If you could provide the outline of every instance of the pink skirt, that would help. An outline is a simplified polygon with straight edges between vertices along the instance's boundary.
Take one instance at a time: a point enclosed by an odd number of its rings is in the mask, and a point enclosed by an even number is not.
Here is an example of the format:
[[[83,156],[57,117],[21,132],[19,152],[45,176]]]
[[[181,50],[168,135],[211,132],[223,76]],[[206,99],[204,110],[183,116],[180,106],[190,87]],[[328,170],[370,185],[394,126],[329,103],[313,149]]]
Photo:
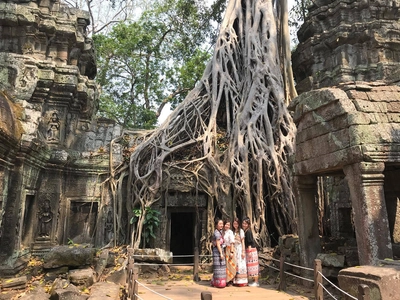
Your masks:
[[[246,255],[247,269],[247,273],[248,277],[258,277],[259,273],[258,253],[256,248],[251,248],[250,251],[247,247],[246,249]]]

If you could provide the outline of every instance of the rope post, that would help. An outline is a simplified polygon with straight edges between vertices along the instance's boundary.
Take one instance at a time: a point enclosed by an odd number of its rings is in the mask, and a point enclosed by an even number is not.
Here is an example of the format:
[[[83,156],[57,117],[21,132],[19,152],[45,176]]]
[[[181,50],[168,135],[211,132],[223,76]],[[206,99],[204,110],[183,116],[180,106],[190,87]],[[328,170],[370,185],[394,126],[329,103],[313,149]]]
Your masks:
[[[193,276],[193,280],[196,282],[200,281],[199,274],[199,252],[198,247],[195,247],[194,250],[194,259]]]
[[[278,290],[285,291],[286,289],[286,283],[285,266],[285,258],[283,254],[281,252],[280,261],[280,282],[278,288]]]
[[[134,300],[138,300],[138,296],[137,298],[138,292],[138,270],[136,267],[133,272],[133,297],[130,299]]]
[[[129,248],[127,249],[128,255],[127,274],[127,281],[126,286],[127,284],[127,290],[128,298],[133,299],[134,299],[134,288],[133,290],[134,284],[133,278],[134,270],[134,260],[133,256],[134,254],[134,250],[133,248]]]
[[[364,284],[360,284],[358,287],[358,300],[370,300],[370,290],[369,286],[368,286]]]
[[[208,291],[204,292],[201,292],[201,300],[212,300],[212,293]]]
[[[323,293],[322,282],[323,284],[322,277],[322,263],[320,259],[315,259],[314,262],[314,291],[315,299],[318,300],[323,300]]]

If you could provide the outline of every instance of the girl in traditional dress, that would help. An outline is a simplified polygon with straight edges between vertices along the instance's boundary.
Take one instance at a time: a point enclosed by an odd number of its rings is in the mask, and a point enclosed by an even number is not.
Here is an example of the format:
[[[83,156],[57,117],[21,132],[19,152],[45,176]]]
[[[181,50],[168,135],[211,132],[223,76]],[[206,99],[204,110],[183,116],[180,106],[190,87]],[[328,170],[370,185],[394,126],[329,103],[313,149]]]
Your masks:
[[[211,281],[211,285],[215,287],[224,288],[226,285],[226,263],[225,259],[224,250],[225,245],[223,235],[223,227],[224,225],[222,219],[217,219],[215,223],[215,230],[213,236],[212,242],[213,246],[212,250],[213,254],[213,276]]]
[[[235,241],[234,235],[231,229],[230,228],[230,224],[231,226],[230,220],[225,220],[224,225],[224,241],[226,246],[225,248],[226,270],[226,277],[227,285],[231,285],[233,284],[233,280],[236,274],[236,262],[235,249],[234,245]]]
[[[233,281],[234,285],[239,286],[247,286],[248,282],[247,275],[247,271],[245,250],[245,246],[244,242],[245,234],[243,230],[240,226],[240,220],[237,218],[235,218],[232,224],[233,225],[233,229],[235,241],[234,246],[235,244],[236,267],[237,272],[235,277]]]
[[[253,236],[250,226],[250,219],[247,217],[245,217],[242,222],[242,226],[244,230],[245,234],[246,261],[247,263],[247,273],[249,280],[253,278],[253,282],[248,284],[248,286],[259,286],[258,279],[259,272],[258,255],[255,242]]]

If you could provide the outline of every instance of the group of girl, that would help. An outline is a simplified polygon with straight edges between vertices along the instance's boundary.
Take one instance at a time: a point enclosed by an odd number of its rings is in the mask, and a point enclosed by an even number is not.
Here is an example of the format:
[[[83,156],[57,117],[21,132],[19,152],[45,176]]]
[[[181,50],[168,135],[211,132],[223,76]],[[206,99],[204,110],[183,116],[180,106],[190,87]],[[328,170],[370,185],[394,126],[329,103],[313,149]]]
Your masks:
[[[217,219],[215,223],[215,229],[212,242],[213,244],[213,276],[211,282],[211,286],[222,288],[227,285],[246,286],[259,286],[258,279],[259,268],[257,251],[256,246],[250,226],[250,219],[246,216],[240,224],[239,218],[235,218],[232,224],[234,230],[230,230],[231,224],[229,220],[222,221],[221,219]]]

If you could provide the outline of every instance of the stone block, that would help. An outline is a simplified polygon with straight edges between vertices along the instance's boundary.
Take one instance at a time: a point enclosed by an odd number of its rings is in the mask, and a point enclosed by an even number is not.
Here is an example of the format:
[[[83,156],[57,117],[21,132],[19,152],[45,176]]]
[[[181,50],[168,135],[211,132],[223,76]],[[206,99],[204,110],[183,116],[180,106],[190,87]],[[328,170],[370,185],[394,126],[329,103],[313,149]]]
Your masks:
[[[66,266],[58,268],[54,269],[53,269],[45,274],[45,279],[48,280],[53,280],[61,276],[62,277],[66,278],[67,273],[68,275],[69,270],[70,269]]]
[[[349,115],[343,115],[337,117],[333,119],[328,122],[321,122],[314,124],[304,130],[303,126],[299,126],[296,137],[296,143],[304,142],[310,140],[315,137],[337,131],[345,129],[350,125],[349,120]],[[369,119],[362,124],[368,124],[370,123]]]
[[[337,267],[341,268],[344,267],[345,256],[343,255],[335,254],[331,253],[331,254],[320,253],[317,255],[317,259],[320,259],[322,263],[322,266],[329,267]]]
[[[155,249],[135,249],[134,255],[133,258],[137,261],[141,261],[163,263],[172,263],[173,256],[172,252],[157,248],[153,248]]]
[[[358,294],[358,287],[361,283],[370,287],[370,300],[390,300],[397,299],[400,294],[400,267],[396,266],[359,266],[340,270],[338,278],[340,288],[344,290],[356,298]]]
[[[120,285],[124,285],[126,283],[127,279],[127,275],[125,270],[121,269],[114,272],[109,275],[106,280],[109,282],[112,282]]]
[[[46,300],[50,298],[50,294],[46,293],[43,288],[39,287],[37,287],[32,290],[18,298],[20,300]]]
[[[114,283],[108,282],[98,282],[93,285],[91,289],[91,294],[88,300],[102,300],[106,299],[113,300],[118,300],[120,299],[119,294],[120,286]]]
[[[23,276],[19,277],[5,279],[3,280],[1,285],[2,289],[25,289],[26,287],[27,280],[27,276]]]
[[[68,274],[68,278],[70,281],[72,283],[79,286],[83,286],[88,287],[92,285],[94,281],[93,276],[93,271],[90,267],[85,269],[80,269],[70,270]]]
[[[43,266],[45,269],[58,268],[63,266],[76,267],[80,267],[92,264],[94,256],[96,251],[94,248],[90,248],[84,245],[80,245],[78,246],[57,246],[51,249],[44,257],[44,262]]]

